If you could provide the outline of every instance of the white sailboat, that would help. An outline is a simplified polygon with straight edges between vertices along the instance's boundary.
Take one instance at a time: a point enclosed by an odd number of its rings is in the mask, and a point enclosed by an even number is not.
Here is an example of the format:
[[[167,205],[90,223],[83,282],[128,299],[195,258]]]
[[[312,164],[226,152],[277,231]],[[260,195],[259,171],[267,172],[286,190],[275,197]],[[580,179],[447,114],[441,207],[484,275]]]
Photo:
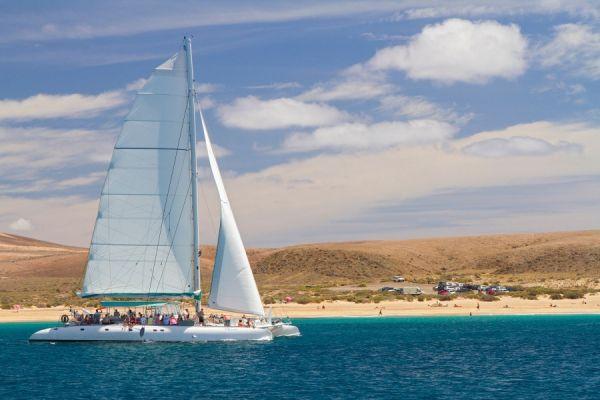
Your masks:
[[[201,294],[199,260],[198,204],[196,182],[196,108],[199,113],[209,161],[220,199],[220,225],[209,302],[211,308],[225,311],[252,315],[252,322],[240,327],[222,323],[201,324],[196,322],[168,325],[120,324],[111,320],[85,324],[68,322],[63,326],[40,330],[29,338],[33,341],[202,341],[225,340],[270,340],[276,336],[299,336],[299,330],[289,323],[275,322],[265,312],[233,214],[214,153],[204,118],[195,98],[191,40],[184,38],[183,46],[178,53],[156,68],[141,90],[137,94],[115,146],[101,195],[98,213],[90,247],[81,296],[85,298],[130,298],[136,301],[102,302],[106,306],[143,307],[156,313],[166,306],[174,304],[159,299],[193,298],[199,313]]]

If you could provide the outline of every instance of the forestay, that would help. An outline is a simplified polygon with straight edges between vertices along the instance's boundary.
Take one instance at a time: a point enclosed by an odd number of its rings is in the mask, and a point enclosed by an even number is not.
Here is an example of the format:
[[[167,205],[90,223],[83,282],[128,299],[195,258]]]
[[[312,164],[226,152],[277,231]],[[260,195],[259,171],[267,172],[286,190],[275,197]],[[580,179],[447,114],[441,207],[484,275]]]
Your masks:
[[[132,108],[126,119],[114,150],[102,192],[84,280],[82,296],[86,297],[107,295],[136,297],[145,296],[191,296],[193,291],[193,262],[194,258],[190,139],[188,132],[188,86],[185,54],[182,50],[157,68],[135,98]]]
[[[261,300],[239,231],[235,221],[208,133],[202,112],[199,110],[210,165],[219,195],[221,207],[220,214],[220,223],[218,240],[209,299],[209,307],[217,309],[263,316],[264,310]]]

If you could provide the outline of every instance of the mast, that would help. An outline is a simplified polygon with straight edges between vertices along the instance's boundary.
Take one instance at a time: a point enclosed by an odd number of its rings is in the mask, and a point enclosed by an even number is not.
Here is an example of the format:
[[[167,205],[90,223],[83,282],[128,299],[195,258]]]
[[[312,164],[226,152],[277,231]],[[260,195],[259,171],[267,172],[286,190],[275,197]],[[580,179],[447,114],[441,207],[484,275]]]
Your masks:
[[[198,221],[197,178],[196,143],[195,99],[193,69],[191,39],[188,37],[184,37],[184,48],[186,52],[188,94],[189,136],[191,155],[190,159],[191,163],[192,195],[193,231],[193,239],[194,245],[193,252],[194,270],[193,285],[196,312],[199,312],[201,307],[201,292],[199,262],[199,238]]]

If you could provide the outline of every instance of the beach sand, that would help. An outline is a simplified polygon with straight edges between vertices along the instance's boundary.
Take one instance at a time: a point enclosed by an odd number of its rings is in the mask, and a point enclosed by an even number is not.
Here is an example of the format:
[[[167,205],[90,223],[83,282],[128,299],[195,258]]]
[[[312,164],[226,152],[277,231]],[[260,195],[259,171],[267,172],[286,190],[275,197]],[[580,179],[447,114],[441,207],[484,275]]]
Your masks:
[[[272,307],[274,316],[287,316],[294,318],[373,316],[378,316],[380,311],[382,316],[451,316],[488,315],[577,314],[600,314],[600,293],[588,295],[583,299],[573,299],[551,300],[545,296],[535,300],[528,300],[504,296],[499,301],[491,302],[485,302],[469,299],[459,299],[451,301],[441,302],[435,300],[420,302],[416,301],[386,301],[378,303],[369,303],[359,304],[343,301],[325,302],[318,304],[277,304],[267,307]],[[25,308],[18,311],[12,310],[0,310],[0,322],[22,322],[45,321],[58,322],[60,315],[68,313],[68,307],[55,307],[51,308]],[[205,308],[206,315],[222,312]]]

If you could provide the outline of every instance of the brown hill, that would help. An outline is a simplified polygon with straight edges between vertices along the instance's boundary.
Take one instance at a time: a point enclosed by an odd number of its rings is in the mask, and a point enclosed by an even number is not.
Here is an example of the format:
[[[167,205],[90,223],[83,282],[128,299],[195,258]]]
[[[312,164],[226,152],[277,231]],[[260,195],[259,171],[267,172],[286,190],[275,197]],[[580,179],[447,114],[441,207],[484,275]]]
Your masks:
[[[540,282],[565,279],[573,281],[584,279],[597,283],[600,278],[600,231],[583,231],[534,234],[520,234],[390,241],[367,241],[297,245],[278,249],[249,249],[248,253],[259,285],[264,292],[280,287],[292,287],[302,285],[330,285],[381,281],[399,273],[412,280],[422,282],[440,279],[500,280],[511,282]],[[28,302],[32,304],[56,304],[67,301],[76,301],[72,294],[80,286],[87,253],[86,249],[64,246],[9,234],[0,234],[0,303]],[[201,270],[204,292],[209,289],[215,246],[202,246]]]

